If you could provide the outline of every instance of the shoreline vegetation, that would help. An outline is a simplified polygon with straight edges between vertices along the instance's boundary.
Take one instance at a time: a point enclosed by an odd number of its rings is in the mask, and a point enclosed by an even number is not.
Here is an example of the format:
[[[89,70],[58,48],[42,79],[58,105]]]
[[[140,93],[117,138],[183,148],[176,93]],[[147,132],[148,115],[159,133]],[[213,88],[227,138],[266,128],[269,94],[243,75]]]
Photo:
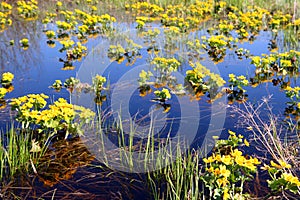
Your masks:
[[[8,114],[9,123],[0,132],[0,199],[20,199],[95,198],[108,198],[96,192],[98,183],[102,187],[103,183],[125,189],[114,193],[113,189],[107,189],[104,194],[117,199],[145,198],[154,199],[298,199],[300,195],[300,160],[299,156],[300,104],[299,70],[300,62],[300,2],[296,0],[259,1],[251,0],[202,1],[198,0],[160,0],[134,1],[111,0],[42,1],[31,0],[27,1],[1,1],[0,6],[0,35],[1,65],[0,107],[1,115]],[[213,137],[214,145],[212,152],[203,152],[197,147],[187,147],[182,138],[171,135],[173,130],[169,128],[167,136],[162,138],[155,136],[156,120],[150,119],[147,137],[140,139],[133,120],[121,118],[122,107],[114,120],[111,111],[103,109],[111,95],[114,85],[109,76],[93,73],[88,84],[75,77],[55,80],[43,93],[21,95],[15,94],[16,87],[22,83],[16,73],[4,66],[11,61],[18,66],[30,61],[40,49],[38,41],[44,41],[48,49],[57,50],[58,63],[63,71],[75,71],[92,50],[89,45],[90,40],[106,40],[110,42],[103,50],[105,56],[117,65],[130,67],[143,58],[151,68],[147,71],[141,70],[136,81],[139,98],[148,98],[158,110],[167,115],[174,110],[173,104],[175,97],[188,96],[191,102],[204,102],[207,106],[224,97],[228,105],[223,105],[238,118],[237,127],[231,128],[242,130],[243,134],[230,129],[222,130],[222,135]],[[252,74],[230,73],[225,76],[215,73],[201,64],[204,54],[208,55],[211,62],[218,66],[231,54],[239,60],[248,60]],[[278,88],[277,92],[283,93],[286,99],[280,115],[273,113],[271,97],[263,98],[261,102],[253,103],[248,91],[262,87],[267,82]],[[268,54],[253,55],[251,50],[239,47],[245,43],[250,45],[264,32],[269,33]],[[85,137],[87,131],[93,132],[99,143],[94,143],[105,156],[100,164],[85,145],[95,141]],[[96,110],[75,104],[73,97],[82,94],[92,96]],[[117,144],[118,148],[108,152],[103,149],[107,135]],[[125,22],[135,29],[136,39],[126,34],[120,27]],[[130,169],[128,173],[115,170],[116,163]],[[180,84],[174,75],[180,71],[184,75],[184,82]],[[47,95],[48,91],[56,91],[56,98]],[[153,165],[157,170],[147,171],[148,167]],[[69,98],[58,97],[63,91]],[[135,166],[137,157],[143,159]],[[78,171],[83,176],[74,178]],[[94,191],[89,185],[94,181]],[[60,192],[58,185],[66,190]],[[135,173],[137,168],[144,173]],[[144,41],[140,44],[135,39]],[[157,44],[162,41],[163,47]]]

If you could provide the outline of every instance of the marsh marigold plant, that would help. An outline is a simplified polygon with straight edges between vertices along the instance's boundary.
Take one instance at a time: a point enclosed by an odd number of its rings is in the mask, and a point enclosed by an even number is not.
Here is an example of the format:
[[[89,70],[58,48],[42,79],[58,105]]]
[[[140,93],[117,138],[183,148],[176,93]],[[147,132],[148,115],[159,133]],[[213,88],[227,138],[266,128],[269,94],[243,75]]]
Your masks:
[[[243,199],[248,195],[243,192],[243,186],[245,182],[253,178],[253,174],[257,171],[257,167],[261,162],[256,158],[245,156],[242,151],[237,148],[242,145],[249,146],[249,142],[240,135],[236,135],[236,132],[229,131],[229,136],[227,140],[216,140],[215,150],[212,155],[208,157],[203,159],[206,167],[205,168],[204,173],[201,179],[204,181],[205,186],[209,189],[210,193],[209,194],[212,199]]]

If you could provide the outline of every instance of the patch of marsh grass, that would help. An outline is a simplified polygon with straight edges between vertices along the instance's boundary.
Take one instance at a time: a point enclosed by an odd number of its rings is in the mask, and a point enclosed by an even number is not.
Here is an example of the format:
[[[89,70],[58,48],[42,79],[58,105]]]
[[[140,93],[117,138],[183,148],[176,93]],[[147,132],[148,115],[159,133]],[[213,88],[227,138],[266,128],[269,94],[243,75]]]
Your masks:
[[[32,170],[36,174],[36,165],[38,165],[39,158],[41,157],[47,148],[47,147],[50,137],[48,139],[44,140],[35,141],[33,135],[34,135],[33,131],[19,131],[15,128],[12,128],[5,133],[1,131],[0,138],[0,179],[3,183],[11,179],[18,173],[28,173]]]

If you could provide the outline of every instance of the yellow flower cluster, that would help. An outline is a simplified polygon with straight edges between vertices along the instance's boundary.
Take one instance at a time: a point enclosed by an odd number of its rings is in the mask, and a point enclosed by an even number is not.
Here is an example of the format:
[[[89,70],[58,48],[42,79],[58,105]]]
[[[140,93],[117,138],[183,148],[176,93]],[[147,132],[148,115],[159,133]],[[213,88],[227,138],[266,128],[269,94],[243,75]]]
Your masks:
[[[91,27],[96,25],[98,21],[97,18],[97,17],[89,15],[88,14],[86,19],[84,19],[83,23],[88,26]]]
[[[271,14],[268,10],[261,8],[257,6],[248,6],[247,9],[249,11],[245,12],[239,11],[238,7],[231,6],[229,11],[227,15],[228,17],[228,23],[233,26],[236,31],[239,35],[240,39],[246,39],[250,33],[254,34],[258,34],[263,27],[265,31],[269,27],[276,32],[281,27],[285,28],[285,25],[294,26],[298,26],[295,24],[300,23],[300,21],[295,22],[291,22],[292,16],[289,14],[285,14],[281,11],[277,11]],[[226,33],[228,27],[223,25],[223,22],[220,22],[219,28],[221,29],[221,32]]]
[[[12,7],[13,6],[8,3],[3,1],[3,2],[0,3],[0,11],[7,14],[11,14]]]
[[[295,27],[300,27],[300,18],[297,19],[293,21],[293,22],[288,24],[288,26]]]
[[[291,50],[290,51],[281,53],[274,53],[269,55],[263,54],[260,56],[254,56],[250,58],[252,59],[251,63],[254,64],[259,71],[263,73],[266,72],[275,72],[281,75],[285,75],[289,73],[293,73],[293,72],[297,71],[298,67],[300,63],[299,58],[300,60],[300,51]]]
[[[78,59],[86,55],[87,49],[87,47],[82,45],[81,42],[77,42],[76,44],[71,50],[67,51],[67,55],[68,59]]]
[[[76,18],[74,15],[74,12],[72,11],[66,10],[62,10],[58,12],[63,16],[64,16],[64,21],[66,22],[73,23],[77,24],[77,22],[75,22]]]
[[[300,87],[298,86],[292,87],[289,85],[282,89],[286,90],[285,91],[286,97],[290,98],[290,101],[286,103],[288,107],[286,107],[285,111],[285,115],[288,117],[295,117],[295,120],[298,121],[299,121],[300,111],[300,101],[299,103],[300,97]]]
[[[279,169],[283,169],[284,168],[289,169],[292,167],[290,166],[292,165],[288,164],[282,160],[278,160],[278,163],[280,164],[278,164],[271,160],[270,163],[271,166],[276,168]]]
[[[1,2],[0,5],[0,32],[1,32],[7,27],[5,26],[10,26],[12,25],[12,21],[9,17],[10,13],[11,15],[12,6],[9,4],[5,2]]]
[[[2,83],[11,83],[14,78],[14,74],[13,74],[9,72],[6,72],[2,74],[1,84]]]
[[[35,0],[23,1],[23,0],[21,1],[17,1],[17,9],[19,16],[27,20],[33,20],[37,18],[38,14],[38,2]]]
[[[105,83],[106,82],[106,78],[97,74],[95,77],[96,80],[101,84]]]
[[[238,18],[240,24],[239,25],[240,27],[249,28],[253,31],[256,32],[261,29],[262,24],[263,20],[266,16],[270,14],[269,11],[266,10],[255,6],[251,11],[243,13],[241,12],[239,12],[239,20]]]
[[[55,35],[56,35],[54,31],[49,30],[45,32],[46,35],[48,39],[54,39]]]
[[[186,43],[189,49],[192,50],[193,50],[199,53],[200,55],[200,51],[198,50],[200,50],[202,46],[201,45],[200,40],[196,39],[191,41],[190,40]]]
[[[42,23],[45,24],[46,24],[54,20],[55,17],[57,17],[57,14],[55,13],[50,12],[46,12],[46,15],[44,19],[42,19]]]
[[[293,94],[293,98],[295,96],[297,96],[297,98],[300,98],[299,94],[300,90],[300,87],[298,86],[293,87],[289,86],[288,85],[285,89],[285,91]]]
[[[109,49],[108,50],[108,57],[112,59],[116,59],[117,60],[124,56],[124,55],[126,52],[124,48],[119,44],[115,45],[110,45]]]
[[[17,117],[16,119],[21,122],[24,122],[33,124],[40,125],[42,129],[52,128],[57,131],[64,128],[64,124],[65,122],[68,126],[72,124],[77,114],[80,117],[84,117],[83,120],[93,117],[95,113],[88,109],[70,104],[64,99],[60,98],[52,104],[50,105],[48,109],[44,109],[47,104],[46,99],[50,98],[46,95],[42,94],[28,94],[30,95],[20,97],[18,98],[12,99],[11,103],[12,109],[18,111]]]
[[[73,120],[75,116],[75,112],[74,107],[73,105],[68,103],[65,99],[61,98],[59,98],[57,102],[56,100],[53,105],[49,105],[49,109],[47,110],[43,110],[40,114],[40,118],[38,118],[36,119],[38,123],[41,121],[47,122],[54,119],[54,118],[58,118],[64,121],[68,124],[70,124],[72,120]]]
[[[165,14],[161,16],[161,21],[164,26],[169,27],[176,27],[182,32],[186,31],[190,26],[190,25],[188,21],[186,21],[186,19],[182,17],[170,17]]]
[[[46,95],[42,93],[43,94],[31,94],[17,98],[12,99],[10,105],[11,103],[12,108],[16,110],[21,113],[23,112],[27,112],[28,113],[31,109],[35,110],[39,110],[45,107],[47,103],[45,99],[46,99],[50,98]]]
[[[218,26],[218,31],[219,29],[221,33],[228,34],[234,29],[234,26],[232,22],[225,20],[220,20],[220,22]]]
[[[158,91],[160,90],[154,91],[154,94],[162,100],[160,101],[164,101],[171,98],[171,95],[168,89],[164,88],[160,91]]]
[[[63,40],[65,41],[60,41],[60,42],[63,46],[64,49],[68,49],[72,48],[75,43],[73,40]]]
[[[13,74],[9,72],[4,72],[6,73],[3,73],[0,81],[2,86],[1,88],[0,86],[0,99],[3,99],[7,93],[11,92],[14,88],[13,88],[12,84],[11,84],[14,78],[14,74]]]
[[[249,85],[249,81],[247,80],[245,76],[241,75],[236,77],[236,75],[234,74],[229,74],[229,78],[228,82],[230,83],[229,85],[231,88],[231,90],[234,90],[236,86],[240,91],[245,92],[246,90],[241,87],[243,86],[247,86]]]
[[[298,187],[300,187],[300,182],[298,178],[299,177],[297,177],[290,173],[286,173],[286,172],[282,174],[284,180],[288,182],[297,186]]]
[[[147,72],[143,70],[139,73],[139,77],[138,81],[140,85],[140,86],[145,85],[148,80],[150,80],[150,77],[153,76],[153,75],[151,71],[147,71]]]
[[[60,91],[62,87],[62,83],[61,80],[55,80],[55,81],[52,85],[51,87],[58,91]]]
[[[153,4],[146,2],[138,2],[131,5],[127,4],[126,3],[125,8],[128,10],[135,11],[139,13],[137,14],[147,14],[151,16],[156,16],[160,13],[164,12],[164,9],[161,7],[155,4]]]
[[[280,66],[285,67],[292,67],[292,60],[286,60],[282,59],[281,61],[280,59]]]
[[[152,29],[154,30],[150,29],[146,31],[141,33],[142,36],[147,40],[151,40],[150,42],[154,42],[153,39],[159,35],[160,34],[160,30],[157,28]]]
[[[1,32],[7,27],[5,26],[10,26],[12,25],[12,21],[9,17],[9,16],[11,13],[12,6],[9,4],[5,2],[1,2],[0,7],[0,32]]]
[[[291,20],[292,16],[289,14],[284,14],[280,11],[275,12],[277,13],[272,14],[271,20],[269,21],[269,25],[270,25],[272,29],[278,29],[280,25],[287,25],[290,20]]]
[[[226,82],[219,74],[216,74],[212,72],[207,68],[200,63],[198,62],[194,63],[196,64],[191,64],[191,65],[193,68],[193,70],[189,70],[186,72],[187,76],[191,76],[195,77],[191,80],[195,80],[192,82],[200,82],[196,80],[198,79],[203,79],[204,77],[208,77],[219,87],[223,86]]]
[[[151,62],[151,64],[155,65],[157,70],[158,69],[159,69],[165,72],[170,72],[177,71],[178,67],[181,65],[179,61],[175,58],[169,58],[159,57],[155,57]]]
[[[177,16],[184,17],[183,15],[185,15],[193,17],[202,18],[202,19],[209,15],[210,15],[213,10],[213,1],[209,0],[210,1],[200,1],[198,0],[194,2],[194,3],[187,6],[182,5],[184,4],[174,5],[170,5],[167,7],[166,14],[171,17],[173,16]]]
[[[7,93],[7,90],[6,89],[1,87],[0,90],[0,100],[4,98]]]
[[[230,21],[234,26],[238,33],[241,38],[246,38],[247,36],[247,32],[248,28],[252,33],[258,33],[260,29],[261,30],[263,23],[263,19],[264,19],[271,14],[266,10],[256,6],[252,7],[248,7],[249,12],[241,12],[237,7],[231,6],[231,10],[233,11],[228,13],[228,18]]]
[[[213,155],[207,158],[204,158],[203,161],[208,164],[211,163],[222,163],[225,165],[238,165],[242,167],[244,167],[252,171],[255,171],[257,168],[256,164],[257,165],[259,165],[261,163],[257,158],[249,157],[251,158],[246,158],[246,157],[241,154],[243,154],[240,150],[236,149],[233,149],[235,150],[231,152],[230,155],[213,154]]]
[[[116,18],[109,15],[109,14],[106,14],[98,16],[98,22],[104,25],[108,24],[109,23],[116,22]]]
[[[73,29],[74,28],[74,24],[63,21],[56,21],[56,24],[58,28],[64,30],[64,31]]]
[[[140,29],[144,27],[145,24],[149,22],[153,22],[157,20],[156,18],[141,16],[137,16],[136,19],[137,26],[136,28]]]
[[[205,76],[202,72],[203,67],[197,67],[190,70],[186,71],[186,79],[191,83],[193,87],[197,87],[204,83],[203,79]]]
[[[147,79],[149,77],[147,72],[143,70],[142,70],[139,75],[139,77],[143,79]],[[151,71],[150,73],[152,74]]]
[[[232,37],[228,37],[224,35],[214,35],[207,39],[206,36],[204,36],[201,38],[203,41],[205,43],[211,48],[222,49],[224,49],[226,46],[229,47],[231,46],[231,42],[236,42],[236,40]],[[205,44],[204,43],[204,48],[207,48]]]
[[[147,22],[160,20],[163,25],[168,27],[173,26],[179,28],[181,32],[187,31],[188,30],[192,30],[193,28],[197,28],[199,24],[209,18],[213,10],[213,1],[209,1],[205,2],[197,0],[193,3],[187,6],[182,4],[174,5],[169,5],[164,9],[154,4],[149,3],[145,2],[138,2],[134,4],[130,5],[128,4],[125,6],[127,10],[135,11],[134,13],[140,18],[136,20],[138,24],[137,28],[142,28],[145,24]]]
[[[111,16],[108,14],[101,15],[97,15],[89,14],[81,10],[77,9],[75,9],[75,14],[74,18],[76,16],[78,20],[81,20],[84,27],[82,27],[81,31],[84,32],[88,32],[86,31],[91,30],[95,31],[95,29],[98,23],[102,24],[100,25],[102,26],[98,28],[107,29],[110,25],[111,27],[111,23],[116,22],[116,18]],[[88,27],[85,27],[86,26]]]
[[[95,78],[94,76],[92,83],[93,81],[94,92],[95,90],[96,95],[100,95],[101,91],[105,88],[103,86],[106,81],[106,78],[100,75],[96,74]]]
[[[203,162],[205,163],[205,168],[204,175],[200,178],[204,180],[206,187],[210,187],[210,190],[214,192],[213,196],[219,196],[224,198],[222,199],[228,199],[230,195],[234,195],[238,191],[242,191],[244,183],[252,173],[256,172],[258,166],[261,162],[256,158],[243,156],[243,153],[237,148],[243,141],[246,146],[249,145],[248,141],[244,139],[242,135],[237,136],[235,132],[229,130],[229,135],[228,139],[224,140],[216,140],[215,149],[212,155],[206,158],[203,158]]]
[[[61,7],[63,5],[62,2],[58,1],[57,0],[56,5],[57,7]]]
[[[23,50],[27,50],[29,46],[29,40],[26,38],[24,38],[19,41],[20,45],[23,49]]]
[[[239,34],[239,37],[243,39],[243,38],[247,38],[249,35],[249,33],[247,32],[248,31],[243,28],[241,28],[235,31]]]
[[[88,32],[89,28],[87,25],[80,25],[82,26],[78,26],[78,28],[79,32],[83,33],[83,34]]]
[[[287,190],[292,191],[290,192],[297,193],[298,191],[300,186],[300,182],[298,177],[289,172],[287,172],[291,167],[291,165],[282,160],[278,160],[277,163],[271,160],[270,162],[270,166],[265,164],[264,165],[261,169],[266,170],[267,170],[271,178],[271,180],[267,180],[268,184],[272,190],[276,191]]]
[[[176,26],[169,26],[168,28],[164,30],[164,32],[166,36],[172,38],[170,39],[174,39],[174,36],[176,36],[181,32],[180,28],[179,28]]]

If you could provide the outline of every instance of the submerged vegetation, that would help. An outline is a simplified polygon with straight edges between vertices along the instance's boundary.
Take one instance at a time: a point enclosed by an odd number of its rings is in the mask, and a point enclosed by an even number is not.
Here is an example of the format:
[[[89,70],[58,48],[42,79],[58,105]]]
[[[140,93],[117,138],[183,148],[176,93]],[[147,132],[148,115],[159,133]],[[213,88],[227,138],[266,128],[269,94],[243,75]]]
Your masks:
[[[1,127],[0,138],[0,198],[24,198],[23,194],[14,194],[12,187],[22,188],[26,183],[17,184],[20,179],[36,176],[45,186],[51,187],[71,178],[79,168],[94,166],[93,170],[109,171],[104,177],[130,176],[114,168],[117,162],[120,170],[143,175],[126,182],[139,181],[146,184],[150,199],[231,199],[274,198],[297,199],[300,195],[299,167],[300,93],[299,81],[300,51],[299,41],[300,35],[299,1],[241,1],[237,0],[217,1],[188,0],[184,1],[152,0],[146,2],[134,1],[98,1],[92,0],[62,1],[29,1],[0,2],[1,68],[0,109],[10,122]],[[190,101],[209,109],[222,98],[227,99],[225,107],[232,110],[239,120],[239,127],[225,127],[220,139],[220,130],[208,130],[216,132],[211,153],[202,150],[197,142],[190,147],[185,145],[185,138],[177,137],[175,132],[181,130],[177,122],[178,118],[189,125],[190,116],[180,116],[183,108],[191,105],[178,105],[186,96]],[[31,52],[43,53],[38,46],[43,46],[46,57],[54,57],[56,65],[61,64],[57,72],[54,66],[51,82],[41,93],[22,91],[22,73],[28,69],[10,69],[11,63],[26,63],[25,59],[35,59]],[[117,111],[113,109],[114,88],[123,87],[126,92],[126,84],[114,80],[137,66],[145,66],[138,72],[129,85],[136,85],[135,105],[138,111],[139,100],[145,109],[155,106],[153,113],[143,116],[143,108],[126,120],[121,117],[122,107]],[[104,68],[102,60],[109,60],[116,69],[99,73],[93,69],[86,80],[79,80],[75,73],[79,65],[88,70],[83,63],[89,55],[99,58],[97,68]],[[282,96],[282,105],[277,108],[280,115],[274,114],[266,98],[259,104],[255,92],[272,85],[272,91]],[[101,164],[94,162],[96,155],[82,144],[87,141],[93,143],[104,156]],[[160,130],[156,127],[161,121],[152,116],[155,111],[167,116],[165,124]],[[75,105],[79,96],[91,96],[94,102],[86,102],[85,106]],[[250,189],[256,186],[254,181],[263,182],[266,191],[257,194]],[[108,151],[104,150],[107,135],[117,147]],[[261,52],[251,47],[261,42],[264,46]],[[235,64],[242,65],[231,71],[222,69]],[[231,130],[237,128],[248,134],[238,134]],[[143,127],[149,125],[149,129],[141,131],[137,126]],[[92,139],[84,137],[90,132],[94,133]],[[96,46],[99,42],[102,48],[100,54]],[[43,198],[49,191],[38,195]],[[36,197],[33,191],[26,194]],[[56,189],[50,193],[55,198]],[[261,152],[252,150],[257,147]],[[38,59],[36,65],[41,65]]]

